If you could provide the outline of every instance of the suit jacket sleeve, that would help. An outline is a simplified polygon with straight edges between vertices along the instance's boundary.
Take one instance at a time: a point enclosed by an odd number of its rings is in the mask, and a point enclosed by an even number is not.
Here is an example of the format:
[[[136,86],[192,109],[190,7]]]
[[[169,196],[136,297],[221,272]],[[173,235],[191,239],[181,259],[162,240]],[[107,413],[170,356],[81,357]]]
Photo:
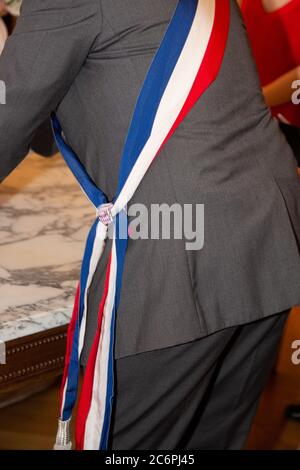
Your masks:
[[[43,123],[64,97],[85,60],[100,28],[99,13],[99,0],[91,0],[84,2],[78,0],[24,0],[15,31],[8,40],[0,59],[0,79],[6,86],[6,104],[0,104],[0,182],[8,175],[28,153],[29,145],[34,134],[39,125]]]

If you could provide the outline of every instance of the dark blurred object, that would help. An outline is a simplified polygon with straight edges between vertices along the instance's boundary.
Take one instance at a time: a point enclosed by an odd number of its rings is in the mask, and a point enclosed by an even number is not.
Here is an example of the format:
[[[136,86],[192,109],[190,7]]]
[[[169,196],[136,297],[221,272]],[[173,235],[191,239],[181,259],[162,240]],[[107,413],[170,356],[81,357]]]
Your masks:
[[[8,30],[8,33],[11,34],[15,26],[17,19],[17,18],[9,14],[8,14],[2,18],[6,25]]]
[[[291,405],[286,408],[286,416],[289,420],[290,419],[297,421],[300,421],[300,404],[296,404],[298,405]]]
[[[49,119],[42,124],[38,129],[31,143],[31,149],[36,153],[44,157],[50,157],[56,154],[58,150],[54,140],[51,124]]]
[[[300,128],[282,123],[280,123],[280,126],[287,140],[293,151],[295,157],[297,161],[298,167],[300,167]]]

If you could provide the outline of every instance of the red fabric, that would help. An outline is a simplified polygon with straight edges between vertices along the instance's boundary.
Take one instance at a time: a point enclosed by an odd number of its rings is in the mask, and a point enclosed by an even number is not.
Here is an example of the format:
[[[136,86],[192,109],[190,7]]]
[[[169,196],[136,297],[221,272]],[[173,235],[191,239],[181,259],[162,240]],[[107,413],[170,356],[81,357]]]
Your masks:
[[[300,37],[299,33],[300,21],[300,0],[292,0],[278,10],[270,12],[265,11],[262,0],[243,0],[242,7],[242,12],[248,32],[252,48],[257,65],[262,86],[267,85],[291,70],[300,65]],[[300,105],[295,105],[291,102],[271,109],[274,115],[282,114],[290,123],[300,127]]]

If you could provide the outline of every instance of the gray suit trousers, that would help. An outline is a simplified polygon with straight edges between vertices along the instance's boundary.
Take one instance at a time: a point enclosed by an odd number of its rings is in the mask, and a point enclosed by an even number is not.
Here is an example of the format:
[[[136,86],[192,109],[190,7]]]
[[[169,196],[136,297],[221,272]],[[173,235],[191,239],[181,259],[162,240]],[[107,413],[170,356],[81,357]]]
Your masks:
[[[231,450],[242,449],[246,441],[262,390],[275,359],[279,341],[288,316],[288,311],[280,314],[239,327],[230,328],[201,339],[182,345],[123,358],[116,361],[116,396],[110,447],[115,450]]]

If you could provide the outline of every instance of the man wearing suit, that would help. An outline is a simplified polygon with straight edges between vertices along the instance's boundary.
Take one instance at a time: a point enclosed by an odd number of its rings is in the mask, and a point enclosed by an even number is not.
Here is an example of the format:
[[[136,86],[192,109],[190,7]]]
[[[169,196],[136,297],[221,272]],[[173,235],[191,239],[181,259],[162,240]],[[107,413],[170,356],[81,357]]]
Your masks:
[[[186,251],[184,240],[129,240],[117,319],[115,349],[116,397],[111,426],[110,449],[240,449],[244,444],[290,308],[300,302],[300,265],[299,248],[300,224],[300,190],[293,156],[264,103],[244,28],[235,0],[232,0],[229,37],[220,73],[162,150],[133,197],[132,203],[153,204],[205,204],[205,245],[201,251]],[[136,99],[152,59],[160,43],[177,4],[176,0],[33,0],[24,0],[21,16],[0,60],[0,77],[7,85],[7,104],[0,107],[0,180],[4,179],[26,155],[29,144],[38,126],[55,110],[63,128],[65,137],[94,181],[111,199],[116,191],[119,162]],[[104,263],[100,263],[89,291],[87,330],[81,364],[86,365],[97,323],[97,312],[104,282]]]

